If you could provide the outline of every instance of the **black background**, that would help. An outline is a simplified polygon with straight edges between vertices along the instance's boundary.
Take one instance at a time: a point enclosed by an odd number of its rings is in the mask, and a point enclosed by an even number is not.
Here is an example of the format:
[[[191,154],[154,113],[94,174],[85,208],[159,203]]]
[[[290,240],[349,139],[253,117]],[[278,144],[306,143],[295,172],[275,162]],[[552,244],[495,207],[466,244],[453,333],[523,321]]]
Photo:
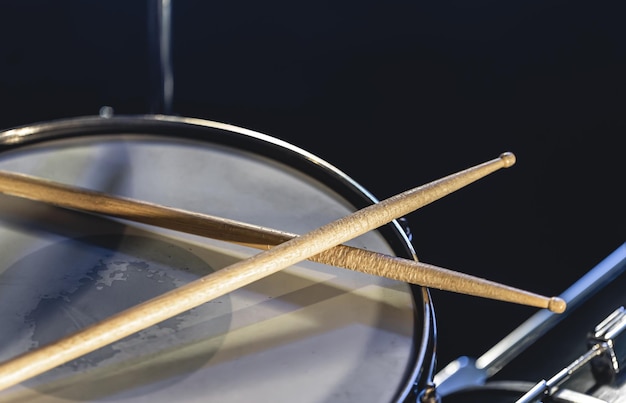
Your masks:
[[[156,43],[149,24],[155,3],[148,1],[14,1],[0,1],[0,129],[59,118],[97,114],[101,106],[110,105],[118,115],[163,112],[230,123],[278,137],[315,154],[341,169],[380,199],[498,156],[503,151],[515,152],[518,163],[408,216],[419,260],[548,295],[557,295],[626,240],[626,223],[623,206],[626,67],[626,26],[619,2],[583,1],[247,1],[216,2],[172,0],[172,64],[174,75],[174,96],[171,110],[163,109],[154,84],[157,67],[150,47]],[[439,365],[444,365],[461,354],[477,357],[537,309],[432,290],[438,325]]]

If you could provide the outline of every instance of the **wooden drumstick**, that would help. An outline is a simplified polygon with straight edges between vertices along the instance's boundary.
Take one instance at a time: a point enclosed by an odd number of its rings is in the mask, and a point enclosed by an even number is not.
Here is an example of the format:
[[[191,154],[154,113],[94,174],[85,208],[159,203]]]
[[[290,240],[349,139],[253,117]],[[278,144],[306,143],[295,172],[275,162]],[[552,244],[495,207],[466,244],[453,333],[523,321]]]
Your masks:
[[[393,220],[412,212],[448,192],[449,181],[435,181],[429,185],[412,189],[355,212],[300,236],[293,238],[274,247],[131,308],[48,345],[31,351],[0,364],[0,390],[4,389],[142,330],[251,283],[381,226]],[[505,154],[489,164],[494,169],[510,166],[514,161],[512,154]]]
[[[228,219],[181,210],[150,203],[66,185],[51,181],[26,175],[0,171],[0,193],[32,199],[61,207],[107,215],[151,225],[240,244],[264,250],[293,238],[298,235]],[[339,245],[308,259],[321,263],[437,289],[481,297],[545,308],[555,311],[565,309],[549,298],[489,281],[484,279],[407,259],[399,258],[343,245]],[[468,171],[480,170],[483,176],[492,170],[494,163],[489,163],[454,174],[455,179],[467,175]],[[448,193],[466,184],[459,180],[448,189]],[[508,164],[512,165],[515,160],[509,160]]]
[[[272,245],[283,242],[293,237],[293,234],[242,223],[233,220],[200,214],[108,194],[67,185],[23,174],[0,171],[0,193],[39,201],[65,208],[113,216],[128,220],[221,240],[259,246],[266,249],[268,245]],[[516,157],[511,153],[504,153],[497,158],[447,176],[414,189],[413,193],[419,194],[420,208],[464,187],[502,168],[514,165]]]
[[[26,175],[0,171],[0,192],[62,207],[111,216],[188,233],[236,243],[264,250],[293,238],[298,235],[214,216],[196,213],[80,188]],[[469,275],[427,264],[343,245],[339,245],[308,259],[321,263],[437,289],[549,309],[556,312],[563,312],[564,306],[549,298]],[[447,194],[466,184],[457,177],[467,175],[469,171],[480,171],[483,177],[492,170],[494,163],[490,162],[452,175],[457,181],[448,190]],[[449,177],[440,180],[440,184],[449,181]],[[507,167],[513,164],[515,160],[509,160]],[[493,162],[499,162],[502,157]]]

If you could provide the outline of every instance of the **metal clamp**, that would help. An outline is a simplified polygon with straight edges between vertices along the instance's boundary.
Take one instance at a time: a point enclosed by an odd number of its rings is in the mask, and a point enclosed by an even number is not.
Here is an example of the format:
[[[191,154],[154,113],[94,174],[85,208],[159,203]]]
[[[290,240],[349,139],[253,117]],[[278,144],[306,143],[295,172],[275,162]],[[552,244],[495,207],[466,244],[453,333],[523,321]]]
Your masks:
[[[623,306],[616,310],[593,329],[588,338],[588,351],[548,380],[541,380],[515,403],[522,403],[541,402],[542,399],[555,393],[558,387],[586,364],[590,363],[593,375],[598,383],[611,383],[626,364],[626,312]]]

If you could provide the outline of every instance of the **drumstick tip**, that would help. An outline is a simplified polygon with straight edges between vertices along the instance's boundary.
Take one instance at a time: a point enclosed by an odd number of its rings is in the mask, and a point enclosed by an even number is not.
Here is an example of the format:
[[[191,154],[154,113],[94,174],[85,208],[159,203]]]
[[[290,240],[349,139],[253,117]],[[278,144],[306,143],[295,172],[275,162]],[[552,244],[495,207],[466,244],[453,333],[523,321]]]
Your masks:
[[[515,164],[516,160],[516,158],[514,154],[510,152],[505,152],[499,155],[500,159],[504,162],[504,167],[507,168]]]
[[[566,307],[566,303],[562,298],[556,297],[551,297],[548,303],[548,308],[551,312],[558,313],[562,313],[565,311]]]

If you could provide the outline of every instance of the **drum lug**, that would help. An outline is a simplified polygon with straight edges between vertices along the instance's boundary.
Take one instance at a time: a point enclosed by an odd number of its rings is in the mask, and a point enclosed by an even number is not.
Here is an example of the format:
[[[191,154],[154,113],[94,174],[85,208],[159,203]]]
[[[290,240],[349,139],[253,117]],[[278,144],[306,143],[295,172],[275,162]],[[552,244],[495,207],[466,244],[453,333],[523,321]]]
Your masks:
[[[420,392],[416,401],[418,403],[441,403],[441,399],[436,390],[435,385],[429,384]]]

